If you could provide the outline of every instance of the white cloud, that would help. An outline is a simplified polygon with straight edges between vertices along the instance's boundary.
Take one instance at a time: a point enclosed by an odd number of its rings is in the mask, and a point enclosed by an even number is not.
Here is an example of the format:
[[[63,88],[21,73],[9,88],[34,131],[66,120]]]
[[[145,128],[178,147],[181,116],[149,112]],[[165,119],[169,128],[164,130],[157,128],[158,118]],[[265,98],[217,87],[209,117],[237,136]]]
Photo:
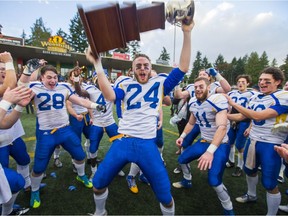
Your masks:
[[[270,18],[273,18],[273,13],[271,12],[267,12],[265,13],[261,13],[257,14],[255,18],[254,17],[254,22],[259,23],[264,23],[272,19]]]

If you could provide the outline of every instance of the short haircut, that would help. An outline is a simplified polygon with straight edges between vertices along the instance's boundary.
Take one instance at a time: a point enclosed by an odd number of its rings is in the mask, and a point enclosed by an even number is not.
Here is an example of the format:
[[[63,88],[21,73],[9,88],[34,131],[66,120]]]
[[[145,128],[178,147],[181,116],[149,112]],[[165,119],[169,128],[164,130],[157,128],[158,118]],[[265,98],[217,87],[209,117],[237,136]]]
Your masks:
[[[194,82],[195,83],[199,81],[202,81],[203,80],[206,84],[208,87],[210,85],[210,81],[205,77],[199,77],[195,79]]]
[[[274,80],[277,81],[281,81],[279,85],[277,86],[281,86],[282,82],[285,80],[285,76],[283,71],[279,68],[275,67],[268,67],[264,69],[263,69],[260,74],[271,74]]]
[[[242,78],[246,79],[247,83],[251,84],[252,80],[251,76],[246,74],[240,74],[242,75],[238,75],[236,78],[236,82],[238,82],[238,80]]]
[[[58,74],[58,73],[56,69],[53,65],[46,65],[42,67],[40,73],[42,77],[46,72],[46,71],[50,71],[54,72],[57,76]]]
[[[137,58],[144,57],[144,58],[148,59],[148,60],[151,64],[151,61],[149,57],[145,54],[137,53],[139,54],[135,54],[135,55],[132,62],[134,62]]]

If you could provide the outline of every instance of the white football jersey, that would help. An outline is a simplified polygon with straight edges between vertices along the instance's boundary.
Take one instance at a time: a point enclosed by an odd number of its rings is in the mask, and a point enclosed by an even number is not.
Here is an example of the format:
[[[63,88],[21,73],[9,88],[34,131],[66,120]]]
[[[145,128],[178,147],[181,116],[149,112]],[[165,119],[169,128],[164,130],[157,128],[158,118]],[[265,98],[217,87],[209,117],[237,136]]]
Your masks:
[[[90,96],[90,101],[91,101],[98,104],[105,105],[106,107],[106,112],[104,113],[95,109],[93,109],[93,125],[100,127],[106,127],[114,123],[115,123],[115,121],[113,117],[113,103],[110,101],[106,100],[102,94],[102,93],[97,87],[93,85],[89,85],[86,89]]]
[[[285,110],[283,114],[283,110],[280,106],[285,109],[285,106],[287,111],[288,99],[288,92],[286,91],[280,90],[268,95],[260,94],[252,97],[248,105],[248,108],[257,111],[261,111],[274,106],[279,106],[275,110],[282,115],[280,115],[274,118],[270,118],[265,120],[258,121],[252,120],[252,126],[249,137],[252,139],[257,141],[280,144],[283,143],[287,136],[287,133],[283,132],[272,133],[271,130],[275,124],[286,122],[288,122],[287,113]]]
[[[118,78],[114,84],[114,88],[118,88],[122,89],[124,93],[124,97],[122,103],[122,117],[119,122],[119,127],[118,132],[120,133],[129,135],[135,137],[147,139],[155,138],[156,134],[157,118],[159,114],[159,110],[162,106],[163,94],[163,84],[167,77],[167,75],[158,74],[157,76],[151,77],[147,83],[143,84],[138,83],[137,81],[130,77],[122,76]],[[173,83],[172,89],[176,84],[177,86],[178,81],[175,84]]]
[[[1,182],[0,187],[0,204],[3,204],[7,202],[11,199],[12,195],[10,187],[7,179],[1,164],[0,162],[0,184]]]
[[[58,83],[54,90],[47,89],[41,82],[31,82],[29,86],[35,94],[34,101],[35,106],[36,110],[38,125],[40,130],[51,130],[55,128],[60,128],[64,126],[69,124],[69,120],[66,105],[66,101],[73,92],[67,83]]]
[[[217,92],[216,91],[218,87],[222,87],[221,86],[220,82],[216,81],[214,83],[213,81],[210,85],[210,86],[209,94],[216,94]]]
[[[185,90],[187,90],[188,91],[191,98],[195,96],[195,91],[194,84],[188,84]]]
[[[238,104],[246,108],[248,107],[248,103],[250,99],[254,94],[255,96],[255,93],[251,91],[241,92],[238,90],[233,90],[229,92],[228,91],[228,96],[230,96],[233,101]]]
[[[201,137],[209,142],[211,142],[212,141],[214,136],[217,129],[217,128],[215,120],[216,114],[217,113],[223,110],[228,110],[228,102],[226,98],[221,94],[212,94],[202,103],[199,102],[196,97],[192,98],[189,102],[189,109],[196,119],[196,124],[200,125]],[[223,137],[222,143],[228,142],[228,137],[226,132],[226,134],[224,138]],[[227,133],[228,132],[230,125],[228,119],[227,122]]]

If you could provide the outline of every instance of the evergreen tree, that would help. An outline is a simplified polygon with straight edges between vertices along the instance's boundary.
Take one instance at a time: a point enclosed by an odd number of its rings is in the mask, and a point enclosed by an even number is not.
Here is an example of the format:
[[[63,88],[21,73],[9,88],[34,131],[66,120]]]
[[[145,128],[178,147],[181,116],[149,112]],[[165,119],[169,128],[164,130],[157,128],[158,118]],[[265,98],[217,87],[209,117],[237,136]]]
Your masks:
[[[129,52],[132,59],[133,59],[136,54],[140,53],[140,48],[139,41],[135,40],[134,41],[130,41],[127,45],[128,48],[129,46]]]
[[[164,65],[166,61],[167,65],[169,65],[170,55],[167,51],[165,47],[164,46],[158,59],[158,60],[163,61],[164,61]]]
[[[42,41],[48,41],[48,40],[51,36],[52,32],[50,28],[46,28],[43,21],[41,17],[40,18],[36,20],[36,21],[31,28],[31,33],[32,33],[31,37],[26,40],[25,43],[27,45],[39,47],[42,47],[41,42]]]
[[[57,30],[56,35],[62,37],[65,41],[66,42],[68,43],[69,39],[69,37],[67,33],[65,32],[60,28],[59,30],[58,28],[58,32]]]
[[[287,80],[288,78],[288,55],[287,55],[284,61],[284,64],[280,66],[280,68],[284,73],[286,77]]]
[[[261,65],[264,67],[262,68],[265,68],[269,66],[269,62],[268,57],[266,52],[264,51],[261,56],[259,60]]]
[[[70,19],[71,23],[69,26],[69,30],[70,34],[68,38],[68,42],[73,49],[78,52],[84,52],[84,51],[88,46],[88,42],[87,37],[85,33],[84,28],[79,15],[77,12],[76,14],[71,21]]]
[[[211,64],[209,62],[207,57],[205,56],[202,61],[201,65],[202,69],[205,68],[206,69],[211,67]]]
[[[251,76],[252,78],[252,83],[258,83],[258,80],[261,70],[265,69],[264,68],[263,64],[260,61],[259,56],[257,52],[252,52],[249,57],[245,66],[245,72]]]
[[[191,74],[188,80],[188,83],[193,83],[195,78],[198,76],[198,71],[203,68],[202,63],[202,56],[201,58],[202,53],[199,51],[197,51],[195,61],[193,62],[193,66]]]

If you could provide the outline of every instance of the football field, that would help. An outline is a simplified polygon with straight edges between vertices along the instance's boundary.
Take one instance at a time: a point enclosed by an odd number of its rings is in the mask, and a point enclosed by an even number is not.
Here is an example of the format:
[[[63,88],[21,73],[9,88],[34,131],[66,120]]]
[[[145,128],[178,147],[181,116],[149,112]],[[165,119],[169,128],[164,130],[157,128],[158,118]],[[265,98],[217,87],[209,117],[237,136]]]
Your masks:
[[[30,210],[27,214],[34,215],[86,215],[95,211],[92,189],[85,188],[81,183],[76,180],[76,174],[72,172],[71,158],[67,152],[63,148],[60,157],[63,164],[63,168],[54,168],[52,158],[46,171],[47,176],[42,182],[48,185],[40,190],[41,205],[40,208]],[[192,176],[192,188],[188,189],[178,189],[171,187],[176,206],[175,211],[176,215],[221,215],[223,210],[214,190],[208,186],[207,171],[200,171],[197,167],[197,161],[191,162]],[[109,215],[161,215],[159,204],[149,186],[137,180],[139,191],[138,195],[131,193],[127,186],[125,177],[116,176],[109,188],[109,195],[106,206]],[[234,172],[234,168],[230,168],[225,170],[223,181],[228,190],[233,203],[234,209],[236,215],[263,215],[267,213],[266,200],[266,193],[261,184],[261,172],[259,172],[259,183],[257,189],[258,199],[256,203],[242,204],[236,202],[235,198],[246,193],[246,183],[245,176],[237,177],[230,176]],[[164,135],[164,157],[171,182],[180,181],[182,177],[182,173],[178,174],[172,172],[177,165],[177,160],[175,140],[178,136],[177,128],[169,125],[170,113],[170,107],[163,107],[164,119],[163,125]],[[23,138],[26,142],[28,151],[31,157],[31,169],[33,164],[35,141],[35,127],[36,119],[34,114],[26,114],[25,109],[21,118],[26,134]],[[24,207],[29,207],[30,193],[21,191],[16,201],[16,203]],[[111,144],[108,140],[108,136],[104,135],[99,148],[99,158],[103,158]],[[284,193],[288,187],[287,182],[278,185],[282,194],[282,204],[288,204],[288,196]],[[90,176],[90,166],[86,164],[86,175]],[[129,171],[129,164],[122,168],[127,175]],[[11,158],[10,163],[11,167],[15,168],[15,162]],[[67,188],[71,186],[75,186],[76,190],[71,191]],[[55,173],[56,177],[51,176],[51,173]]]

